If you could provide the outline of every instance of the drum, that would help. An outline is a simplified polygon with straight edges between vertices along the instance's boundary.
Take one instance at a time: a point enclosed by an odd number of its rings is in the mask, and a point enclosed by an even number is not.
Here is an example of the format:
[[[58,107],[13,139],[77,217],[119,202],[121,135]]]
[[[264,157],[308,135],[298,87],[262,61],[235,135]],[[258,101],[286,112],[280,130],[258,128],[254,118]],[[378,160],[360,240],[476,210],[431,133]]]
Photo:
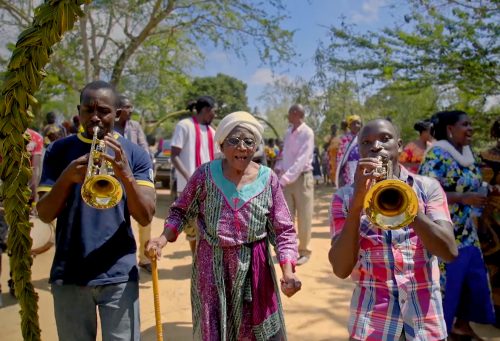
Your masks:
[[[54,232],[55,230],[53,222],[49,224],[44,223],[37,217],[31,217],[29,222],[33,224],[30,234],[33,241],[31,251],[32,255],[37,255],[47,251],[54,245]]]

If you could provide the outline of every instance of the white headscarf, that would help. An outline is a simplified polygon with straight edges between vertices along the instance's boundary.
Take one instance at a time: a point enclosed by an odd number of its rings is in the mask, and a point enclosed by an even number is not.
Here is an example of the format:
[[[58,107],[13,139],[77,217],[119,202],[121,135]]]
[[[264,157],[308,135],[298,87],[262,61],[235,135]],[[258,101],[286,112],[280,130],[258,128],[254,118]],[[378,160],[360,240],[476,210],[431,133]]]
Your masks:
[[[228,115],[221,120],[216,130],[214,138],[216,142],[220,145],[222,144],[232,130],[236,127],[240,127],[244,128],[248,130],[254,135],[256,146],[259,146],[262,140],[262,134],[264,130],[263,126],[258,122],[254,116],[247,112],[241,111],[237,111],[239,112],[234,112]]]

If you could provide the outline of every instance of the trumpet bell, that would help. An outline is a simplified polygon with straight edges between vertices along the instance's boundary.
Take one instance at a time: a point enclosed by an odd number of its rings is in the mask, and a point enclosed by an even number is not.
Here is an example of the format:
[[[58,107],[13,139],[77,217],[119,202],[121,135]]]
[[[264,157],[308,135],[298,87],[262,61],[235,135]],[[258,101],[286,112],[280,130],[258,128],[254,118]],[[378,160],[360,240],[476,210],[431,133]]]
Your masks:
[[[395,179],[387,179],[376,183],[370,188],[365,197],[364,204],[364,208],[368,219],[375,225],[385,230],[395,230],[406,226],[413,221],[417,214],[418,208],[418,200],[416,194],[411,186],[402,181]]]
[[[107,209],[116,206],[122,198],[123,194],[123,190],[121,185],[117,179],[110,175],[105,175],[101,174],[89,177],[82,186],[81,191],[82,198],[88,205],[98,209]]]

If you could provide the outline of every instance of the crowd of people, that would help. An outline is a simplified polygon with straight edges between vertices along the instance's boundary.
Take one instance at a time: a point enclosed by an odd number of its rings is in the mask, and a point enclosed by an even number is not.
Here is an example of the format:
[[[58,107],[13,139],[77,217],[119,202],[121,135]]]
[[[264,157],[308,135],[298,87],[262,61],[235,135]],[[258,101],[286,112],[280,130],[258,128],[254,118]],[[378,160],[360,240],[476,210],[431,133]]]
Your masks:
[[[293,104],[288,111],[289,127],[282,139],[263,139],[264,127],[249,113],[240,111],[229,114],[212,127],[218,109],[214,97],[202,96],[188,106],[192,114],[176,124],[171,143],[171,156],[177,180],[177,198],[171,206],[161,235],[151,238],[151,225],[156,203],[152,162],[144,133],[139,123],[131,120],[132,102],[104,81],[93,81],[83,88],[73,126],[59,125],[54,113],[47,114],[47,125],[40,135],[30,130],[32,166],[42,172],[35,171],[32,184],[37,215],[45,222],[57,221],[55,252],[50,278],[58,335],[61,340],[96,340],[98,319],[104,340],[140,340],[138,266],[151,273],[150,258],[160,258],[163,250],[184,231],[192,252],[191,300],[194,338],[201,340],[286,340],[286,325],[279,291],[290,298],[302,288],[298,270],[308,262],[313,251],[310,246],[314,201],[314,185],[322,178],[333,185],[330,217],[331,247],[327,256],[334,274],[341,278],[351,277],[355,282],[348,328],[350,340],[479,340],[469,322],[500,325],[500,184],[500,118],[494,122],[490,133],[496,145],[476,155],[471,149],[473,129],[469,116],[464,111],[443,111],[414,124],[420,138],[404,146],[398,128],[388,119],[376,119],[364,123],[359,115],[349,115],[340,124],[340,137],[336,123],[331,126],[331,137],[321,153],[315,145],[315,133],[306,123],[306,111],[301,104]],[[111,166],[124,191],[123,197],[115,207],[102,210],[87,205],[80,195],[86,172],[95,127],[99,128],[98,138],[104,141],[108,149],[102,160]],[[374,210],[370,190],[382,180],[397,180],[416,196],[415,213],[404,226],[391,228],[371,219],[366,212]],[[392,213],[402,202],[390,201],[380,212],[393,222]],[[271,249],[275,252],[281,271],[280,280],[275,274]],[[134,236],[135,229],[139,231],[139,257]],[[132,218],[139,223],[137,229],[132,228]],[[5,238],[1,238],[0,247],[5,251]]]

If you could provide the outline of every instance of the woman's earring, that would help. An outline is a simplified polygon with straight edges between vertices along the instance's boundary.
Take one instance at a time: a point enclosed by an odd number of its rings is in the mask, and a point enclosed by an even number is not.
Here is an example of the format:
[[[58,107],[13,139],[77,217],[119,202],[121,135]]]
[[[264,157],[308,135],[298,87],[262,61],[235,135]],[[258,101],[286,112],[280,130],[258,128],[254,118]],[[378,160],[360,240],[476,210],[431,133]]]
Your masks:
[[[448,134],[448,138],[451,139],[453,138],[453,136],[451,132]]]

